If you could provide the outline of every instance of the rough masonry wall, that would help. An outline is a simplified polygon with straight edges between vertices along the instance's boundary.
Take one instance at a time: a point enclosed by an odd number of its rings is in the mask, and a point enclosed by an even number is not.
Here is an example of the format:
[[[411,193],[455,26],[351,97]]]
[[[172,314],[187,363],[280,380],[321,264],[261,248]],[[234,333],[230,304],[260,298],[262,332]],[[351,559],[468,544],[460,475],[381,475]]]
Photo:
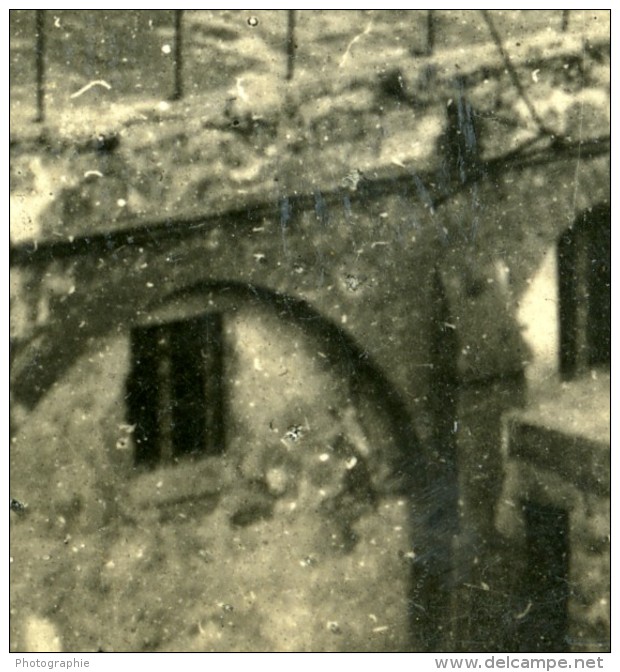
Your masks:
[[[608,123],[608,36],[591,21],[585,49],[576,34],[511,35],[507,48],[528,96],[520,96],[500,54],[488,47],[454,48],[416,59],[401,46],[379,59],[375,50],[358,50],[327,78],[301,66],[295,87],[240,72],[232,93],[225,88],[174,103],[111,104],[96,86],[79,97],[79,113],[58,116],[40,142],[27,133],[14,135],[12,162],[12,486],[27,510],[15,513],[16,552],[12,565],[14,648],[22,647],[27,620],[41,615],[57,625],[64,647],[127,649],[401,650],[429,645],[422,628],[425,578],[412,573],[413,560],[460,540],[463,582],[495,534],[495,507],[501,490],[500,415],[524,400],[523,370],[528,360],[515,310],[548,249],[583,210],[609,200]],[[200,471],[204,492],[166,470],[133,478],[124,400],[130,330],[135,326],[220,310],[227,324],[231,426],[229,459],[209,458]],[[370,483],[357,482],[348,523],[334,530],[329,507],[345,495],[352,458],[369,463]],[[263,483],[249,503],[257,519],[237,530],[231,521],[244,510],[234,478]],[[449,518],[454,495],[446,462],[453,446],[460,466],[460,529]],[[87,614],[93,603],[115,615],[105,632]],[[286,432],[302,427],[303,457],[296,457]],[[178,510],[176,498],[197,494],[202,505]],[[229,572],[243,577],[237,594],[225,586]],[[193,602],[196,581],[189,574],[214,591]],[[436,646],[452,647],[459,633],[452,631]],[[27,596],[32,584],[41,587],[37,603]],[[325,462],[338,465],[321,476]]]

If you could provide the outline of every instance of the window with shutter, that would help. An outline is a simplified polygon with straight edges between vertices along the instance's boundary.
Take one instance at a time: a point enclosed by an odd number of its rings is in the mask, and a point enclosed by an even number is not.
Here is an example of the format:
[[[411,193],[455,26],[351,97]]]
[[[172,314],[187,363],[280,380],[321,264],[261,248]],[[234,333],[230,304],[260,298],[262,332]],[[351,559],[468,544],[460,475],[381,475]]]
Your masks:
[[[560,309],[560,370],[563,377],[569,379],[584,373],[591,367],[610,366],[611,350],[611,222],[609,205],[602,204],[584,213],[571,229],[560,238],[558,249],[559,293]]]
[[[135,328],[131,335],[131,370],[127,385],[128,421],[134,426],[135,462],[138,466],[149,467],[177,461],[185,456],[213,455],[222,453],[225,446],[224,425],[223,356],[222,315],[214,313],[171,323]]]

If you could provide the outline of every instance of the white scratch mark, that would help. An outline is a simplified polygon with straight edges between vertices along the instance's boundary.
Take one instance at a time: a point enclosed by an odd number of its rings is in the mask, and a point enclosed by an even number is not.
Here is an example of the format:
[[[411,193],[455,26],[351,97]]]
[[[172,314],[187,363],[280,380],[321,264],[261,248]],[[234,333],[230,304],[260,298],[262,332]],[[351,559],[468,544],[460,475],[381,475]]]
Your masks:
[[[528,600],[528,603],[524,611],[520,613],[515,616],[516,619],[519,620],[523,619],[529,612],[530,611],[532,606],[532,602]]]
[[[96,86],[101,86],[109,90],[112,88],[111,85],[104,80],[93,80],[87,84],[75,93],[71,94],[70,98],[73,99],[79,97],[92,88]]]
[[[250,99],[249,98],[242,84],[244,80],[244,78],[238,78],[240,77],[236,78],[236,90],[240,98],[244,101],[248,101]]]
[[[532,73],[532,80],[536,83],[538,83],[539,79],[538,78],[538,74],[540,71],[540,69],[535,69]]]
[[[118,425],[118,428],[122,431],[127,433],[130,434],[134,432],[137,426],[137,424],[132,424],[134,425],[123,423],[122,423]]]
[[[351,49],[356,42],[371,31],[372,27],[372,19],[371,19],[363,32],[357,35],[350,41],[340,62],[339,67],[342,68],[346,63],[349,57]]]

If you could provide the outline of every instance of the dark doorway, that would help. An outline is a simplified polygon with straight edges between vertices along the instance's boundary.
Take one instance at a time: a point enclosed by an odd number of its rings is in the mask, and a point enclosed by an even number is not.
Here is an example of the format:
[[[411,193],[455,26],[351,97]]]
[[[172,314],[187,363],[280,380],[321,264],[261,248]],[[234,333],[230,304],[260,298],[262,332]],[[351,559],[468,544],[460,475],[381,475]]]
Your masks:
[[[569,520],[567,511],[559,508],[528,503],[525,507],[525,514],[527,545],[527,568],[523,590],[528,605],[522,622],[519,640],[521,651],[542,652],[559,652],[568,650],[566,639],[567,633],[569,585],[568,581],[569,559]]]

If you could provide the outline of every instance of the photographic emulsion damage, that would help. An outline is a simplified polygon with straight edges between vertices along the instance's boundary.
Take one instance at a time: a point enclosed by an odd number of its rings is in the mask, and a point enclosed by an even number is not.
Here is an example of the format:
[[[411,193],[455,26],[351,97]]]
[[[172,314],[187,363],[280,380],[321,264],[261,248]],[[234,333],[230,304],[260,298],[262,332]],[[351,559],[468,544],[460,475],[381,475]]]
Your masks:
[[[83,10],[10,11],[10,497],[10,650],[20,652],[602,652],[610,651],[610,238],[610,11],[600,10]]]

